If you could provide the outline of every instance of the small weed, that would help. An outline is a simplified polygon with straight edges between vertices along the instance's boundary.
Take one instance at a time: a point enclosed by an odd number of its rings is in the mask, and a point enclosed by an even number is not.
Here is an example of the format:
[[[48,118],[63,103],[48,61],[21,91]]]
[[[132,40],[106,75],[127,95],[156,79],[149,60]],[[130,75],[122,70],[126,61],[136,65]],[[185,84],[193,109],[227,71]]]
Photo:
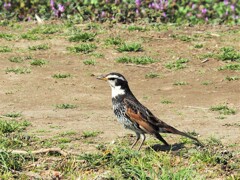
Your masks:
[[[97,58],[104,58],[104,54],[98,53],[93,53],[89,55],[96,57]]]
[[[212,81],[206,81],[202,82],[202,85],[207,85],[212,84]]]
[[[12,49],[10,47],[6,46],[0,46],[0,53],[8,52],[12,52]]]
[[[184,85],[188,85],[188,83],[184,81],[176,81],[178,82],[174,82],[173,85],[176,85],[178,86],[181,85],[179,86]]]
[[[226,80],[231,81],[239,80],[240,78],[239,76],[228,76],[224,79]]]
[[[190,61],[189,60],[184,58],[181,58],[179,59],[174,62],[172,62],[165,64],[165,67],[169,69],[173,69],[177,70],[182,69],[186,67],[186,63]]]
[[[97,131],[84,131],[82,135],[82,137],[87,138],[92,137],[96,137],[98,135],[102,133],[103,132]]]
[[[23,115],[21,113],[11,112],[13,113],[8,113],[3,115],[3,116],[13,118],[21,117]]]
[[[86,65],[95,65],[96,63],[96,61],[92,59],[88,59],[90,60],[85,60],[82,62]]]
[[[89,53],[93,51],[97,48],[96,45],[92,44],[79,44],[81,45],[76,45],[72,47],[67,47],[67,50],[71,51],[69,52],[79,53],[81,52],[87,54],[85,53]]]
[[[169,100],[162,100],[161,103],[164,104],[172,104],[173,102]]]
[[[199,58],[201,59],[214,58],[216,55],[212,53],[209,53],[201,55],[200,56]]]
[[[30,64],[34,66],[42,66],[48,63],[47,62],[47,61],[43,59],[35,59],[31,61]]]
[[[151,72],[147,74],[146,73],[145,78],[156,78],[161,76],[157,73]]]
[[[77,106],[72,104],[60,104],[56,105],[56,108],[61,109],[72,109],[77,108]]]
[[[22,34],[21,37],[22,39],[31,40],[38,40],[42,38],[38,38],[40,37],[34,34],[24,33],[26,34]]]
[[[237,51],[232,47],[224,47],[220,49],[220,53],[221,52],[218,56],[219,59],[223,61],[239,61],[240,59],[240,53]]]
[[[29,46],[28,49],[31,50],[35,51],[40,50],[46,50],[50,48],[51,47],[47,44],[41,44],[39,45],[33,46]]]
[[[58,143],[70,143],[71,141],[71,139],[69,138],[63,137],[65,138],[59,138],[57,139]]]
[[[197,44],[193,46],[195,47],[193,48],[198,48],[199,49],[203,47],[203,44]]]
[[[61,79],[71,77],[71,74],[67,73],[68,74],[64,74],[58,73],[60,74],[55,74],[51,77],[58,79]]]
[[[212,106],[210,109],[212,111],[217,111],[221,114],[226,115],[232,115],[236,114],[236,110],[233,109],[228,107],[228,106],[223,104],[223,105]]]
[[[132,57],[124,56],[126,57],[121,57],[117,59],[116,58],[116,62],[121,63],[127,63],[140,64],[144,65],[153,63],[158,62],[150,57],[145,56],[137,57]]]
[[[96,34],[84,32],[82,34],[81,32],[79,33],[73,34],[68,40],[71,42],[76,42],[83,41],[81,42],[93,41],[96,35]]]
[[[141,32],[146,31],[146,28],[144,27],[132,25],[130,25],[130,27],[129,25],[127,29],[130,31],[143,31]]]
[[[15,68],[8,68],[4,71],[7,73],[11,73],[12,72],[16,74],[26,74],[31,73],[31,70],[28,68],[22,68],[19,67]]]
[[[60,31],[60,28],[56,25],[51,25],[47,24],[49,25],[42,25],[35,28],[29,31],[29,34],[53,34]]]
[[[6,134],[4,133],[20,132],[26,129],[26,127],[27,127],[31,124],[27,121],[24,121],[20,122],[13,120],[9,120],[9,121],[1,119],[0,120],[0,133]]]
[[[142,45],[138,43],[124,43],[120,45],[119,46],[117,49],[119,52],[125,52],[123,51],[130,52],[134,52],[143,51]]]
[[[10,62],[19,63],[23,62],[24,58],[20,57],[10,57],[9,60]]]
[[[74,135],[78,134],[74,131],[65,131],[67,132],[60,133],[59,136],[63,136],[61,137]]]
[[[121,37],[117,36],[115,37],[110,37],[105,40],[105,44],[108,45],[119,45],[123,44],[123,39],[122,41]]]
[[[194,40],[195,39],[189,36],[183,35],[174,34],[170,36],[173,37],[171,38],[182,40],[180,41],[190,42]]]
[[[218,70],[234,70],[237,71],[235,70],[240,71],[240,64],[227,64],[227,65],[219,67]]]
[[[0,38],[10,41],[14,39],[14,35],[6,33],[0,33]]]

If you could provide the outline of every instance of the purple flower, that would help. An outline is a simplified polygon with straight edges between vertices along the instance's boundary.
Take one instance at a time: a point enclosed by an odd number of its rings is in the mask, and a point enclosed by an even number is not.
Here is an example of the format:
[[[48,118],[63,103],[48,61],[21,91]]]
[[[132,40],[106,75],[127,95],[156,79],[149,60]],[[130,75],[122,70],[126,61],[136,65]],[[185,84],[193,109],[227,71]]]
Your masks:
[[[201,10],[202,14],[206,14],[207,12],[207,10],[208,9],[204,8]]]
[[[62,4],[58,4],[58,9],[61,13],[64,12],[65,8]]]
[[[106,16],[106,13],[103,11],[102,10],[100,17],[103,18]]]
[[[196,4],[192,4],[192,7],[191,7],[193,11],[196,7]]]
[[[228,5],[229,3],[229,1],[228,0],[224,0],[224,5]]]
[[[135,0],[136,6],[139,7],[141,6],[141,0]]]
[[[235,11],[235,6],[232,4],[230,7],[232,11]]]
[[[50,0],[50,5],[53,9],[54,7],[54,0]]]
[[[162,15],[165,19],[166,17],[167,16],[165,12],[163,12]]]
[[[11,8],[11,3],[4,3],[4,8],[7,10]]]
[[[136,9],[136,13],[138,17],[139,14],[139,9]]]
[[[205,17],[205,21],[208,22],[208,17]]]

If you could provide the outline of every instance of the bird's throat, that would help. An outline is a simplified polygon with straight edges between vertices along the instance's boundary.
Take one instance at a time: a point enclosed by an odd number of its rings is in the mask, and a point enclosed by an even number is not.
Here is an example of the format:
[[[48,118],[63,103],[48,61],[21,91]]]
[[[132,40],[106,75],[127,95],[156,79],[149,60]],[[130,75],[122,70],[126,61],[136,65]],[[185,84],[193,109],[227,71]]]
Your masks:
[[[111,86],[112,92],[112,98],[115,98],[120,95],[124,95],[125,94],[125,90],[120,87],[122,86],[114,86],[116,87]]]

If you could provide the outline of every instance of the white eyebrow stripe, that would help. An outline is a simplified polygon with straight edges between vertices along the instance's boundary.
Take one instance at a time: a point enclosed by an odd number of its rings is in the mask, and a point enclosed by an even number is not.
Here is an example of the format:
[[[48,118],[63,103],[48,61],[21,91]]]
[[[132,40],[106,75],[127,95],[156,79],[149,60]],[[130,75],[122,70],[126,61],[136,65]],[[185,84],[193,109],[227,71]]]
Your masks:
[[[120,79],[124,81],[126,81],[123,77],[115,75],[108,75],[107,78],[113,78]]]

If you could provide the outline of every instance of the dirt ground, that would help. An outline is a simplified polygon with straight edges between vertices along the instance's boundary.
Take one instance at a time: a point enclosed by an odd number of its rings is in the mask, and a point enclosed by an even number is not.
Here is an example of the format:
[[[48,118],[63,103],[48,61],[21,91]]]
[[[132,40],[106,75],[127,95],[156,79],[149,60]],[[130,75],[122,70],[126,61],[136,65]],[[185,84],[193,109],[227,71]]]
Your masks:
[[[22,115],[21,119],[25,119],[31,122],[31,126],[27,128],[28,133],[43,139],[50,139],[55,137],[60,133],[72,131],[77,132],[67,147],[71,151],[87,152],[96,150],[96,145],[100,143],[109,143],[132,132],[124,129],[115,119],[112,109],[110,88],[107,83],[96,79],[97,75],[113,72],[120,72],[126,77],[133,92],[139,100],[153,112],[159,118],[182,131],[197,132],[200,140],[204,142],[211,137],[219,139],[226,146],[240,148],[240,81],[226,81],[225,76],[240,76],[240,71],[217,71],[218,68],[226,63],[215,58],[200,59],[201,55],[209,53],[218,53],[220,48],[226,46],[232,46],[236,49],[240,50],[240,35],[239,26],[216,26],[176,27],[163,28],[159,31],[151,30],[142,32],[136,31],[129,31],[122,25],[115,25],[111,27],[101,24],[99,29],[85,30],[85,25],[80,25],[76,28],[97,33],[94,43],[98,46],[94,53],[103,54],[103,57],[96,57],[92,54],[76,54],[68,52],[65,48],[78,43],[69,42],[66,35],[64,35],[65,30],[52,35],[46,35],[43,40],[35,41],[20,39],[9,41],[0,38],[0,46],[6,45],[13,48],[12,52],[0,53],[0,111],[1,115],[19,111]],[[144,51],[123,53],[118,52],[114,46],[108,46],[104,44],[105,39],[111,35],[120,37],[128,42],[141,42]],[[144,56],[145,54],[159,60],[159,62],[142,66],[115,63],[115,58],[123,56]],[[30,55],[37,58],[45,58],[49,62],[41,67],[31,66],[28,59],[22,63],[14,63],[9,61],[9,57],[18,56],[24,57]],[[226,103],[230,107],[236,109],[236,115],[223,115],[209,110],[210,106]],[[21,29],[16,29],[9,27],[0,27],[0,31],[17,35],[39,26],[33,23],[23,23]],[[189,59],[186,68],[179,70],[169,70],[164,66],[167,62],[174,61],[180,57]],[[28,67],[32,70],[30,74],[24,74],[6,73],[6,69],[12,67]],[[93,143],[87,143],[82,137],[83,131],[96,131],[103,132],[93,139]],[[50,49],[43,51],[29,51],[27,47],[44,43],[50,44]],[[58,109],[55,105],[64,103],[78,105],[73,109]],[[172,37],[173,33],[191,37],[195,39],[189,42]],[[51,76],[58,73],[70,73],[72,77],[64,79],[56,79]],[[167,135],[165,139],[171,143],[179,142],[179,136],[173,135]],[[96,59],[96,65],[86,65],[82,62],[87,59]],[[152,72],[160,74],[158,78],[146,78],[145,75]],[[178,81],[183,81],[189,83],[186,85],[173,85]],[[194,48],[194,44],[203,44],[203,48]],[[174,102],[169,104],[160,103],[164,100]],[[224,119],[218,119],[222,115]]]

